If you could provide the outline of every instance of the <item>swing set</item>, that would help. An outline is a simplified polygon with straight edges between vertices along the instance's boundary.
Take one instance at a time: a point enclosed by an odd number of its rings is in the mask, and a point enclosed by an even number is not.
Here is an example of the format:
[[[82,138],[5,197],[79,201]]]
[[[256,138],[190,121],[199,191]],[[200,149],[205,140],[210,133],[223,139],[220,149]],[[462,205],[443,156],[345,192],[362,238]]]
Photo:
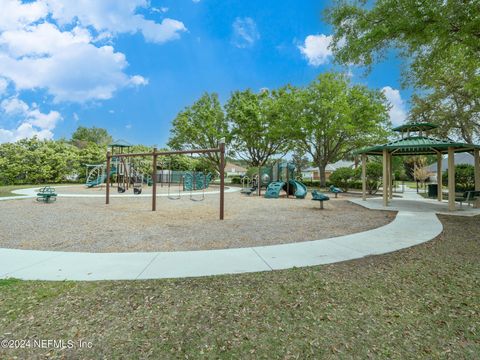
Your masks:
[[[156,211],[157,183],[157,168],[158,156],[164,156],[184,154],[195,154],[220,153],[220,192],[219,215],[220,220],[224,220],[224,178],[225,156],[225,140],[220,138],[218,148],[181,150],[177,151],[158,151],[155,147],[152,152],[140,153],[125,153],[112,155],[111,151],[107,151],[107,166],[106,173],[109,175],[111,168],[113,158],[125,159],[152,156],[152,211]],[[168,182],[168,198],[172,200],[177,200],[181,198],[180,191],[182,185],[185,186],[185,178],[187,175],[191,176],[192,183],[190,187],[190,200],[195,201],[203,201],[205,198],[205,189],[210,176],[203,173],[203,179],[197,179],[195,171],[184,175],[179,181],[178,194],[175,195],[171,193],[171,181]],[[107,176],[106,183],[106,204],[110,204],[110,177]],[[195,197],[194,193],[195,187],[203,189],[200,197]]]

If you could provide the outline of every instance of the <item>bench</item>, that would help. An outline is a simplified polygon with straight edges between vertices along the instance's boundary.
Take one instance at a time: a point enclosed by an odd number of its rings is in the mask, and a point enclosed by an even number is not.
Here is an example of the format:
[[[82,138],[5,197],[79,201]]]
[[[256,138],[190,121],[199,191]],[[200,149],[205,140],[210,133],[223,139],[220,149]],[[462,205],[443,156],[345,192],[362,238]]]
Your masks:
[[[41,188],[37,194],[37,201],[41,201],[47,203],[56,201],[57,197],[57,195],[54,188],[49,186],[48,186]]]
[[[455,197],[455,201],[460,203],[460,206],[462,206],[462,203],[465,202],[470,205],[473,201],[475,201],[480,198],[480,191],[465,191],[462,196],[457,196]]]
[[[326,195],[317,191],[318,190],[314,190],[313,192],[312,190],[312,200],[315,201],[319,201],[320,203],[320,209],[324,209],[323,204],[324,201],[327,201],[331,199]]]
[[[343,192],[342,189],[338,188],[333,185],[332,184],[329,188],[329,190],[330,192],[335,194],[335,199],[336,197],[337,199],[338,193],[342,193]]]

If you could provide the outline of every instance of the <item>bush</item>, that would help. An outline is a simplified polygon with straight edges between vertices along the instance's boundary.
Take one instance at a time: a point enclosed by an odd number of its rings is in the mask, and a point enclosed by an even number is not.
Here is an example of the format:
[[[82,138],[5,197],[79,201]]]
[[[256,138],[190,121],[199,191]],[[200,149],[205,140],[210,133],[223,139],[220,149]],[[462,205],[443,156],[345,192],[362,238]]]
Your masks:
[[[230,180],[231,184],[240,184],[242,183],[241,179],[242,181],[242,178],[238,176],[233,176],[235,177],[231,177]]]
[[[459,164],[455,166],[455,181],[456,187],[455,185],[456,190],[461,192],[465,191],[474,190],[475,188],[475,170],[473,165],[465,164]],[[443,181],[444,185],[448,185],[448,171],[445,171],[443,175]]]
[[[353,169],[348,167],[341,167],[343,168],[339,168],[332,173],[329,179],[330,182],[346,191],[348,191],[350,181],[354,179],[355,173]]]
[[[377,162],[370,162],[366,164],[366,185],[368,194],[372,195],[377,193],[379,189],[382,180],[383,172],[383,167],[381,163]],[[361,187],[361,180],[362,168],[360,167],[355,170],[355,178],[360,181],[360,189]]]

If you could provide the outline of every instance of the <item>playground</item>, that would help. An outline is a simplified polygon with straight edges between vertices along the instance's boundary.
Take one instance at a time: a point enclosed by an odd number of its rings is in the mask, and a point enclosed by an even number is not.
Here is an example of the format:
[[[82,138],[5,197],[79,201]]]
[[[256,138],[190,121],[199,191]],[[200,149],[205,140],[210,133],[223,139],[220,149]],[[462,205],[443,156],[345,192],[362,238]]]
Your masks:
[[[0,220],[0,228],[5,229],[0,236],[0,248],[70,251],[101,252],[162,251],[201,250],[257,246],[323,239],[360,232],[382,226],[393,220],[396,212],[367,210],[350,202],[346,196],[330,201],[321,216],[314,201],[282,198],[273,200],[255,196],[246,196],[240,193],[239,188],[225,189],[225,221],[218,221],[219,187],[214,185],[207,190],[204,201],[190,201],[190,192],[183,192],[180,200],[171,200],[168,196],[168,187],[157,187],[157,208],[155,212],[150,211],[151,187],[146,187],[141,196],[130,193],[115,194],[107,206],[104,200],[105,188],[89,188],[79,185],[59,187],[55,189],[59,197],[54,204],[37,203],[34,198],[0,202],[0,210],[3,214]],[[201,200],[202,191],[195,191],[192,196]]]

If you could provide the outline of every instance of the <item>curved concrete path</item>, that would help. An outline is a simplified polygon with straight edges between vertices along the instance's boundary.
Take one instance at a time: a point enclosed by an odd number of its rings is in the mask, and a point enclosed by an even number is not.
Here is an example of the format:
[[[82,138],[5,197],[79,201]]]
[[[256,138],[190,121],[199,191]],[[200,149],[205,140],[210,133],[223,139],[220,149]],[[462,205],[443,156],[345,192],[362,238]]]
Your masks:
[[[416,245],[432,239],[442,231],[442,225],[433,212],[400,211],[392,222],[382,227],[364,232],[328,239],[279,245],[219,250],[167,252],[125,253],[90,253],[0,249],[0,278],[11,277],[28,280],[80,280],[84,281],[103,280],[125,280],[191,277],[266,271],[332,263],[386,253]]]
[[[0,200],[7,200],[27,198],[36,198],[39,187],[34,188],[28,188],[22,189],[14,190],[11,192],[20,196],[6,197],[0,197]],[[105,194],[77,194],[73,193],[69,194],[62,194],[60,193],[56,196],[61,197],[88,198],[105,198]],[[132,193],[116,194],[112,193],[109,197],[117,197],[121,198],[128,197],[151,197],[153,194],[143,194],[136,195]],[[241,191],[241,188],[233,187],[225,187],[225,193],[229,193]],[[221,192],[219,191],[207,191],[203,194],[208,195],[213,195],[218,194]],[[157,193],[156,196],[159,197],[167,197],[172,195],[165,193]],[[63,185],[61,186],[57,186],[54,188],[74,187],[79,185]],[[180,196],[190,196],[190,191],[185,193],[181,193]],[[200,195],[203,193],[199,191],[194,193]],[[175,192],[175,196],[177,195]]]

